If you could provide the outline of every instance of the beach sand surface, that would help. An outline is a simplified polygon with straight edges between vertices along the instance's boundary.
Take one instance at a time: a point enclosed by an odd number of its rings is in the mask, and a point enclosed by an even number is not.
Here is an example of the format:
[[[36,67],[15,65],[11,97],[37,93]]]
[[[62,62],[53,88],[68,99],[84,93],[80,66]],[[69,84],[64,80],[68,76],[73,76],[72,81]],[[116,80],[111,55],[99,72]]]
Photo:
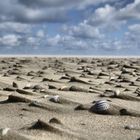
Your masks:
[[[0,128],[0,139],[3,140],[98,140],[107,140],[111,139],[116,140],[138,140],[140,137],[140,58],[96,58],[88,57],[90,58],[82,57],[38,57],[0,57],[0,121],[1,119]],[[106,101],[110,109],[113,104],[115,107],[116,111],[105,114],[90,110],[101,100]],[[130,113],[125,114],[121,114],[121,109],[130,110]]]

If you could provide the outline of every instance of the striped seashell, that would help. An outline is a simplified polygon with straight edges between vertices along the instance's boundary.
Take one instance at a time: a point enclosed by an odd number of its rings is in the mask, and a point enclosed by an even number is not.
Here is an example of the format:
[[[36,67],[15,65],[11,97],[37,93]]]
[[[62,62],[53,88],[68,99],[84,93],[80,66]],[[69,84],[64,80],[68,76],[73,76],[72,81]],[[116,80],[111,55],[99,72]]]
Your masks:
[[[99,112],[101,111],[105,111],[105,110],[109,109],[109,103],[105,100],[100,100],[96,102],[94,106],[95,110]]]

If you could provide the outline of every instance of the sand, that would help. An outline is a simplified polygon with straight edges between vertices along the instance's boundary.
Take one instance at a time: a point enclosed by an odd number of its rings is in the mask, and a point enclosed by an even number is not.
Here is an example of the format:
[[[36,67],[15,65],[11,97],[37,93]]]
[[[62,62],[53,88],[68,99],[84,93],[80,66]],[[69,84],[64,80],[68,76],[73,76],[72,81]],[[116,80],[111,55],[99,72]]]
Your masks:
[[[55,57],[9,57],[0,57],[0,121],[1,119],[0,128],[0,139],[3,140],[67,140],[100,140],[104,139],[107,140],[111,139],[118,140],[137,140],[140,136],[140,58],[97,58],[63,57],[59,58]],[[106,101],[109,106],[108,110],[99,111],[96,104],[100,100]]]

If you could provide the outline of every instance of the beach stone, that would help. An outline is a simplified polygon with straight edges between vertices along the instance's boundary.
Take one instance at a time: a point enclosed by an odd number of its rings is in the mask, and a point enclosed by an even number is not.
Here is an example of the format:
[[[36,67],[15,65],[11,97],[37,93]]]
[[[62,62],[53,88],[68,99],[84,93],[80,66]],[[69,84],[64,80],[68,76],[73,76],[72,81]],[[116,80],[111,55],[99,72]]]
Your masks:
[[[2,89],[5,91],[16,91],[16,88],[12,87],[7,87]]]
[[[14,82],[13,81],[12,85],[14,88],[18,88],[18,84]]]
[[[50,123],[62,124],[61,121],[56,118],[52,118],[49,120],[49,124]]]
[[[53,85],[50,85],[49,83],[48,88],[51,89],[57,89],[57,87]]]
[[[36,73],[33,71],[31,71],[27,73],[27,76],[36,76]]]
[[[48,66],[45,66],[41,69],[44,70],[48,69]]]
[[[44,89],[43,88],[43,87],[39,85],[35,85],[31,88],[38,90]]]

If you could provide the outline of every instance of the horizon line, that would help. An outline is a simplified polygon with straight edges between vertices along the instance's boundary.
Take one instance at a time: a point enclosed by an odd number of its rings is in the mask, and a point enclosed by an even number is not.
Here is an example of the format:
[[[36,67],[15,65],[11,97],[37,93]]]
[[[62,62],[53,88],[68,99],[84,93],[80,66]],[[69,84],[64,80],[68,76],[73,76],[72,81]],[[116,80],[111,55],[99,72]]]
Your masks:
[[[5,57],[83,57],[87,58],[85,57],[90,58],[90,57],[97,58],[140,58],[140,55],[75,55],[77,54],[71,55],[63,55],[65,54],[57,55],[55,54],[51,55],[45,54],[47,55],[39,54],[26,54],[28,55],[24,54],[0,54],[0,58]]]

